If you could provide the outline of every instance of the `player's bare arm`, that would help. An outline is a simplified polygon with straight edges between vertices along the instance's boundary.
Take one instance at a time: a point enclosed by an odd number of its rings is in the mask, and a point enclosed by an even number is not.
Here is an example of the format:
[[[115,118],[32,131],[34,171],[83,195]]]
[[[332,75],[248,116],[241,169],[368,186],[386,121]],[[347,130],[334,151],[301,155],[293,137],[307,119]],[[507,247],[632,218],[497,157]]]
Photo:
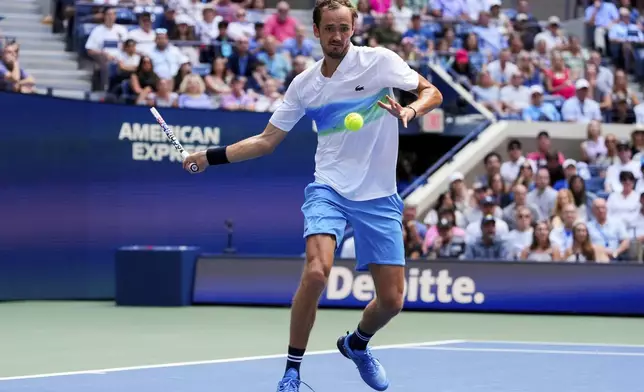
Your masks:
[[[388,104],[378,101],[379,106],[387,110],[394,116],[401,119],[405,128],[407,127],[409,121],[426,114],[430,112],[441,105],[443,100],[443,96],[439,90],[425,78],[419,74],[419,83],[417,89],[411,92],[417,95],[418,99],[404,108],[391,97],[387,95]]]
[[[272,153],[279,144],[283,141],[288,133],[269,123],[262,133],[240,141],[234,144],[224,147],[215,148],[204,151],[195,152],[186,158],[183,163],[183,168],[188,171],[191,164],[196,163],[201,172],[210,165],[221,163],[234,163],[257,158]]]

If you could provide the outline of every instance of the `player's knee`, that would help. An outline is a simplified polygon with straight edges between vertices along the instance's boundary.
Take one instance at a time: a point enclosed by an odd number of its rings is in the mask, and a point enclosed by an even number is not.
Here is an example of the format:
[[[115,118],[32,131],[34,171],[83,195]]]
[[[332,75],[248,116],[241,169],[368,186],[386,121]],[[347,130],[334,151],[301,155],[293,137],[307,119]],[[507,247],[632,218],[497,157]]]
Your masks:
[[[393,290],[385,295],[377,297],[378,304],[380,309],[385,312],[392,316],[396,315],[402,311],[404,303],[404,298],[403,294]]]
[[[307,264],[303,276],[303,285],[308,287],[321,293],[325,289],[330,271],[330,267],[326,267],[331,263],[325,263],[320,257],[312,257],[307,260]]]

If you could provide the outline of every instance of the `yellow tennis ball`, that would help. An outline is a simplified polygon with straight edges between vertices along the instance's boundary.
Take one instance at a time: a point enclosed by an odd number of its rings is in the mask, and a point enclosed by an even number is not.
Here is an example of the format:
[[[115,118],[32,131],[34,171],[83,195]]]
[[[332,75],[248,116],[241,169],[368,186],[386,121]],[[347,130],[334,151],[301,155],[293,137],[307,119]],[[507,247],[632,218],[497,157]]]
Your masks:
[[[356,131],[362,128],[362,127],[364,123],[363,117],[359,114],[354,112],[355,113],[351,113],[346,116],[344,121],[346,129],[347,129],[351,131]]]

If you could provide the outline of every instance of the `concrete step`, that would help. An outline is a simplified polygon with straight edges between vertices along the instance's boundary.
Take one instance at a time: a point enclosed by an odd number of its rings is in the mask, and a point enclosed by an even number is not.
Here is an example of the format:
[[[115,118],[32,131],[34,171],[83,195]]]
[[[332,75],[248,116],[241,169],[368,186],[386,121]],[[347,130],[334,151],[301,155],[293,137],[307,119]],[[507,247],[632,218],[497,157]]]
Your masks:
[[[26,49],[21,45],[20,53],[20,57],[22,61],[29,59],[35,61],[39,59],[56,61],[59,60],[64,60],[77,61],[78,55],[73,52],[68,52],[57,50],[48,50]]]
[[[20,52],[22,56],[23,51],[29,50],[30,51],[56,51],[61,53],[68,53],[64,52],[65,48],[64,42],[55,40],[49,41],[29,40],[31,41],[20,41]]]
[[[27,21],[19,19],[4,19],[0,24],[0,28],[4,31],[31,32],[52,34],[52,27],[47,25],[42,24],[38,21]]]
[[[17,38],[21,43],[33,40],[49,42],[50,41],[55,41],[62,42],[62,35],[53,34],[51,31],[28,31],[20,30],[8,29],[2,28],[4,36],[9,36]]]
[[[36,83],[38,88],[45,89],[48,87],[53,87],[54,89],[69,90],[84,91],[88,91],[91,89],[91,85],[90,81],[86,80],[79,79],[75,80],[63,80],[55,78],[50,77],[48,78],[36,79]]]
[[[49,79],[74,80],[78,79],[89,80],[91,77],[91,73],[85,70],[71,69],[73,70],[47,69],[30,69],[26,68],[27,71],[37,79],[42,78]]]
[[[72,59],[59,58],[37,57],[33,57],[25,56],[21,54],[20,59],[20,66],[28,70],[79,70],[79,65],[77,61]]]
[[[0,14],[11,13],[29,13],[36,14],[40,11],[40,7],[37,3],[33,2],[9,2],[5,0],[0,1]]]
[[[25,22],[29,22],[40,23],[42,17],[38,14],[17,12],[3,12],[2,15],[5,19],[0,22],[0,27],[5,26],[8,22],[13,21],[19,20]]]

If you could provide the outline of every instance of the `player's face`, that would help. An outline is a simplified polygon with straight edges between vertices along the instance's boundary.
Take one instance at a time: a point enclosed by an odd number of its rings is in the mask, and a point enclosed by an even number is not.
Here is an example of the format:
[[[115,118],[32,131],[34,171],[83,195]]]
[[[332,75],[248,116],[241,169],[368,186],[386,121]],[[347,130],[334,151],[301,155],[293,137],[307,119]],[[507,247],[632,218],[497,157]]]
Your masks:
[[[326,9],[322,11],[319,26],[314,25],[314,31],[316,38],[319,38],[324,55],[336,59],[341,59],[345,55],[350,43],[350,39],[354,32],[354,28],[352,14],[350,9],[346,7],[341,7],[337,9],[331,10]]]

